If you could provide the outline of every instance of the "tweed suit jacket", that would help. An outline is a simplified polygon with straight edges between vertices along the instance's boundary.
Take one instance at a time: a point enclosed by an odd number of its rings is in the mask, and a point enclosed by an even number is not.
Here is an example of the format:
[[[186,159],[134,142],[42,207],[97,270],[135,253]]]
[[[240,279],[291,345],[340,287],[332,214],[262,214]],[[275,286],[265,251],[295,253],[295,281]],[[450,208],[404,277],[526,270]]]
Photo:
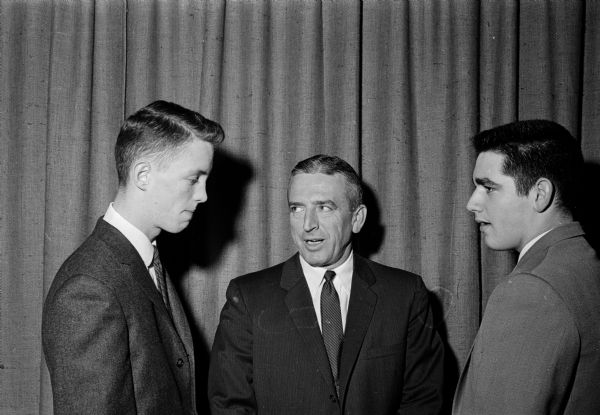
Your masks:
[[[167,286],[172,312],[171,317],[141,258],[133,246],[115,227],[100,219],[91,235],[64,263],[54,279],[44,304],[42,331],[43,348],[52,383],[55,414],[195,414],[194,356],[191,334],[183,309],[171,282],[167,277]]]
[[[573,222],[555,228],[534,244],[520,260],[505,282],[501,283],[491,295],[478,333],[456,391],[453,410],[453,414],[576,414],[583,415],[600,414],[600,394],[598,390],[600,383],[600,261],[586,239],[579,223]]]
[[[404,271],[387,267],[355,255],[351,293],[340,361],[339,398],[335,386],[310,293],[297,254],[287,261],[268,269],[234,279],[230,283],[213,345],[209,375],[209,397],[213,414],[312,414],[434,414],[440,411],[442,397],[443,365],[443,346],[433,326],[427,291],[419,277]]]

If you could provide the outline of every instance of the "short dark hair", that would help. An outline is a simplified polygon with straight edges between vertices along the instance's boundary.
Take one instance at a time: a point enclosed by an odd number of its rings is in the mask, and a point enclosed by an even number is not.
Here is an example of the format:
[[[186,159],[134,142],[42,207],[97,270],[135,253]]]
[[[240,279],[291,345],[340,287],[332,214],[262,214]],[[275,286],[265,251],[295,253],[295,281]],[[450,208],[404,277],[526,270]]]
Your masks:
[[[341,174],[346,180],[346,190],[351,210],[353,210],[363,203],[363,190],[361,181],[358,175],[349,163],[338,157],[319,154],[298,162],[291,172],[292,177],[298,174],[304,173],[309,174],[320,173],[328,175]]]
[[[477,154],[488,151],[499,153],[505,156],[503,167],[503,173],[513,178],[515,182],[517,194],[522,196],[527,195],[538,179],[544,177],[552,182],[556,191],[556,201],[558,206],[567,212],[573,214],[576,208],[578,195],[578,190],[583,167],[583,158],[579,144],[569,132],[562,126],[555,122],[547,120],[523,120],[496,127],[479,133],[473,139],[474,146]]]
[[[159,100],[147,105],[128,117],[123,124],[120,130],[115,147],[115,156],[117,172],[120,186],[127,184],[129,171],[134,162],[144,155],[154,155],[158,157],[167,157],[175,153],[178,148],[194,139],[199,139],[215,145],[223,141],[224,135],[222,127],[217,123],[204,117],[198,113],[174,103]]]

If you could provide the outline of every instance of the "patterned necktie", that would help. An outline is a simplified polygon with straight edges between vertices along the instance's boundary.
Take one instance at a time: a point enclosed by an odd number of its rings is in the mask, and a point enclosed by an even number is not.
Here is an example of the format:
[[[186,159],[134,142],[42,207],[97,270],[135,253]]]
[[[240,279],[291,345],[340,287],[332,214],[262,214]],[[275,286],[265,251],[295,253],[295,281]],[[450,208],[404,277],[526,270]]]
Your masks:
[[[327,352],[333,376],[337,384],[339,368],[339,360],[343,335],[343,331],[341,315],[340,303],[338,295],[332,281],[336,274],[334,271],[328,270],[324,274],[325,281],[322,288],[320,302],[321,300],[321,313],[322,335]]]
[[[160,260],[158,250],[155,245],[154,252],[152,262],[151,264],[154,268],[157,283],[157,287],[161,295],[167,309],[171,314],[171,310],[167,291],[166,282],[166,276]]]

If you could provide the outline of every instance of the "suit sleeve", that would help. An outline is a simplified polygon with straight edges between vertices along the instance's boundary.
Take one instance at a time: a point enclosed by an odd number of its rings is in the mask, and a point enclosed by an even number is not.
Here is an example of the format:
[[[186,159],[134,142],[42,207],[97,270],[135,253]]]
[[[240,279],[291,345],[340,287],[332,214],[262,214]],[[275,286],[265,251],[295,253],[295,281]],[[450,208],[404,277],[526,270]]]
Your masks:
[[[42,332],[44,351],[52,382],[55,414],[124,414],[135,413],[135,403],[133,392],[129,356],[127,327],[120,305],[111,290],[93,277],[81,275],[70,277],[60,288],[51,293],[44,306]]]
[[[514,277],[497,287],[490,298],[479,332],[477,336],[455,405],[456,413],[474,413],[484,408],[487,414],[514,413],[532,414],[537,413],[551,414],[562,413],[565,397],[570,385],[578,359],[579,337],[577,328],[570,312],[558,294],[544,281],[532,275],[525,274]]]
[[[402,392],[402,402],[398,414],[437,414],[441,411],[443,396],[443,381],[444,347],[434,327],[431,308],[427,291],[421,279],[418,277],[411,312],[407,337],[407,346],[404,385]]]
[[[236,283],[232,281],[227,289],[226,298],[226,303],[223,308],[212,349],[209,372],[208,391],[212,415],[225,414],[253,414],[257,413],[256,403],[252,386],[253,378],[252,343],[252,321],[249,315],[241,293]]]

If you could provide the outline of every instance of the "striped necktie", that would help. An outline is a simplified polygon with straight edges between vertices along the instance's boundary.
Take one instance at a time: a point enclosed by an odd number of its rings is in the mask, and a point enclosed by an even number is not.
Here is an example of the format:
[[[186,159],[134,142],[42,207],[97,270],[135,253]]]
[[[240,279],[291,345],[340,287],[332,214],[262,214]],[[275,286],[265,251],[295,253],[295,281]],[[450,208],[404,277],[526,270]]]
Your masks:
[[[163,268],[162,264],[160,260],[158,250],[156,246],[154,246],[154,252],[152,261],[151,265],[154,269],[157,283],[157,287],[161,295],[167,309],[171,314],[171,311],[166,284],[166,273]]]
[[[334,271],[326,270],[324,277],[325,281],[322,288],[320,302],[321,300],[321,313],[322,335],[327,352],[333,376],[337,386],[339,371],[339,361],[343,336],[343,331],[339,296],[333,284],[333,279],[336,275]]]

